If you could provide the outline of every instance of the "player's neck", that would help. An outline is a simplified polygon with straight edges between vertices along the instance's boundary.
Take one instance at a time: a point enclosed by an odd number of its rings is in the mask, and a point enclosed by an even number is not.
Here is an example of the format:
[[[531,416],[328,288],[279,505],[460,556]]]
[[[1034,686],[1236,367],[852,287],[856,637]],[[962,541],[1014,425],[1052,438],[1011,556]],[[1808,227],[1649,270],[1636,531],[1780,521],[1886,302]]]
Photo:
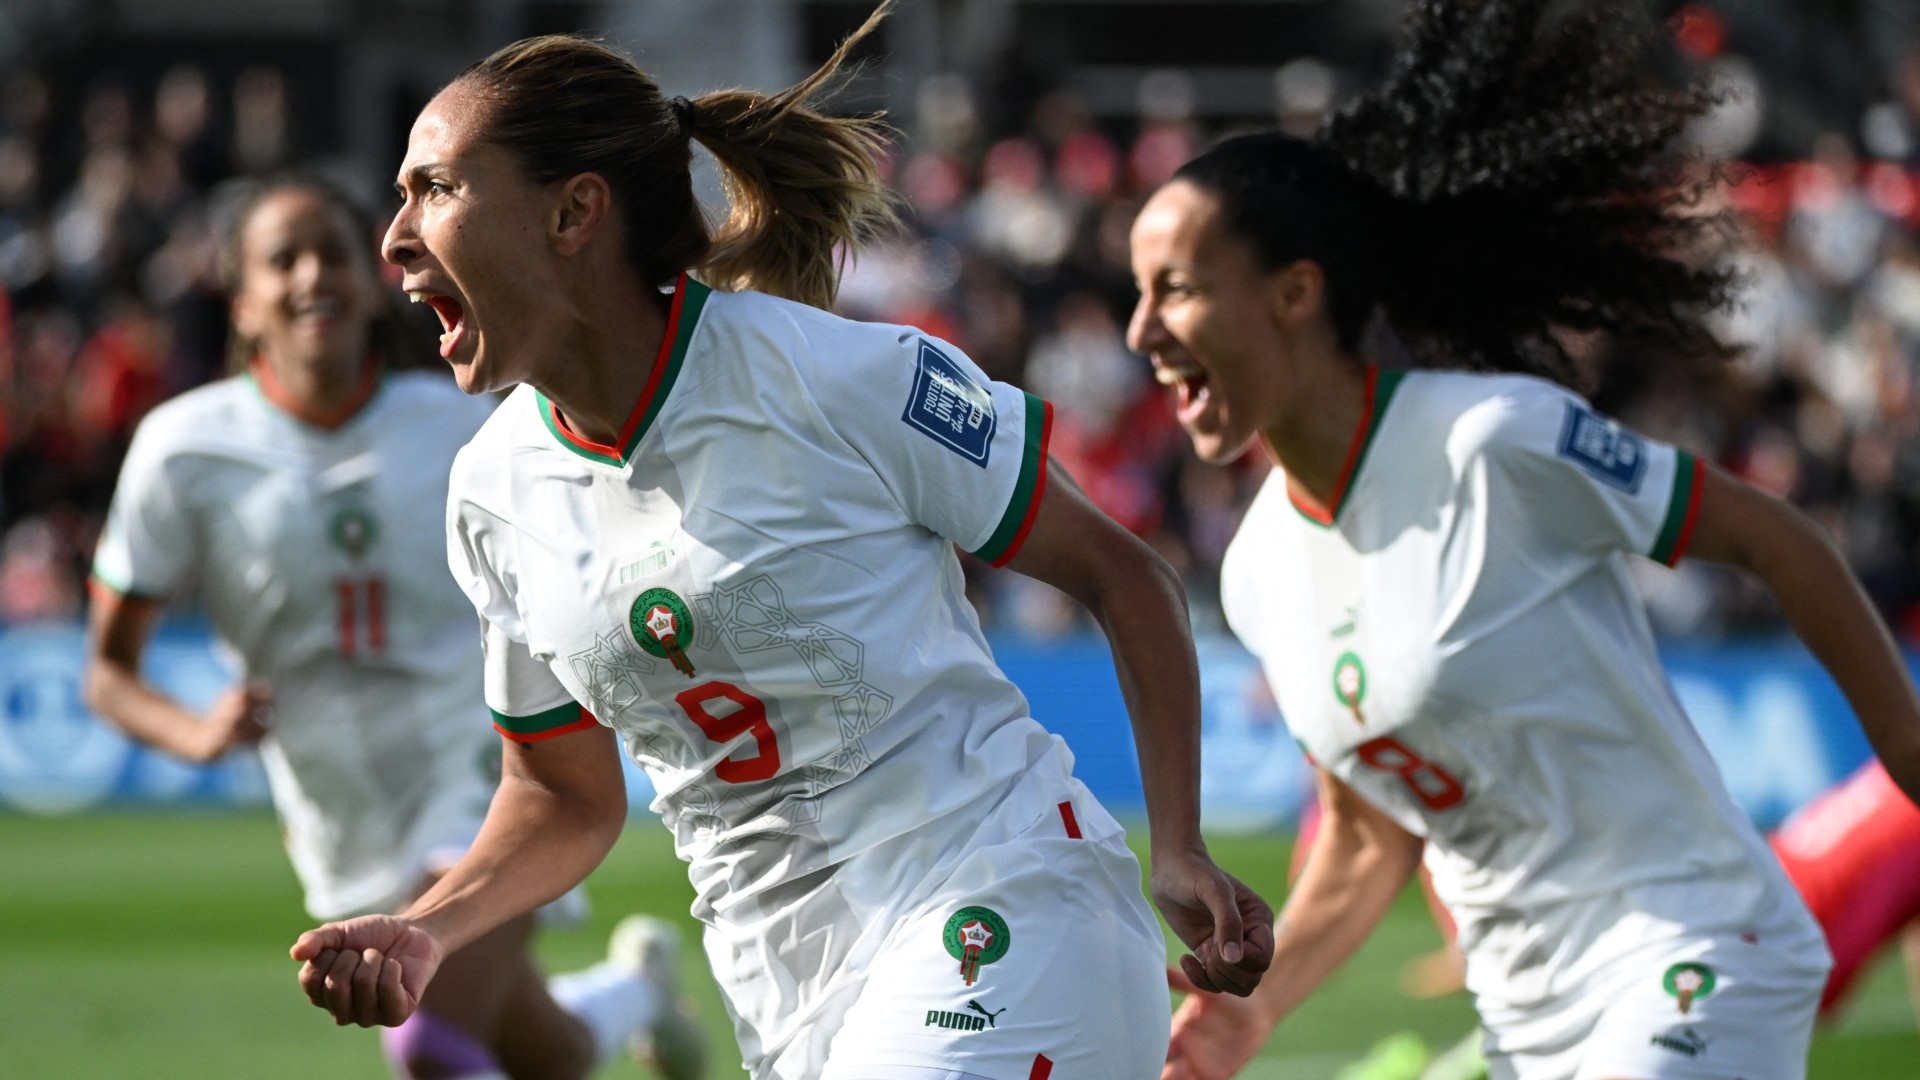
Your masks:
[[[328,360],[312,363],[277,361],[261,356],[252,361],[251,372],[263,396],[278,408],[308,423],[327,428],[338,427],[357,414],[372,396],[378,384],[379,365],[370,356],[357,364]]]
[[[1261,441],[1270,458],[1285,471],[1290,489],[1321,507],[1330,507],[1348,480],[1349,460],[1357,433],[1368,417],[1369,399],[1368,363],[1356,357],[1340,357],[1336,363],[1318,365],[1304,376],[1301,386],[1287,395],[1286,411],[1261,433]]]
[[[561,342],[535,386],[558,407],[564,423],[573,433],[599,445],[615,446],[649,380],[669,328],[668,307],[643,294],[640,299],[604,297],[593,303],[578,306],[559,337]]]

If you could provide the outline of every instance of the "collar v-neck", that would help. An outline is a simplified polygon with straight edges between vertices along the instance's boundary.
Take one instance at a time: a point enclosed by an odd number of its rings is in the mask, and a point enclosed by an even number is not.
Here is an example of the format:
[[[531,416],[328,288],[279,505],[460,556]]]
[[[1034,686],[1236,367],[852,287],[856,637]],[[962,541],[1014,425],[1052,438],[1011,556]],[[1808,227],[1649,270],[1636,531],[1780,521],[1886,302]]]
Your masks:
[[[540,416],[561,446],[586,459],[621,468],[628,462],[660,412],[683,366],[689,343],[711,289],[683,273],[678,278],[661,343],[646,384],[622,428],[615,446],[594,443],[569,429],[554,403],[536,389],[535,397]]]
[[[1383,414],[1406,372],[1369,365],[1366,370],[1363,409],[1361,418],[1350,444],[1332,494],[1326,506],[1321,506],[1289,481],[1286,486],[1289,501],[1296,511],[1313,524],[1326,528],[1333,527],[1363,465]]]
[[[384,366],[372,358],[367,359],[361,379],[350,398],[341,407],[329,412],[321,412],[307,407],[283,387],[264,358],[257,356],[248,364],[245,376],[268,404],[305,425],[327,431],[337,430],[359,415],[372,401],[384,383]]]

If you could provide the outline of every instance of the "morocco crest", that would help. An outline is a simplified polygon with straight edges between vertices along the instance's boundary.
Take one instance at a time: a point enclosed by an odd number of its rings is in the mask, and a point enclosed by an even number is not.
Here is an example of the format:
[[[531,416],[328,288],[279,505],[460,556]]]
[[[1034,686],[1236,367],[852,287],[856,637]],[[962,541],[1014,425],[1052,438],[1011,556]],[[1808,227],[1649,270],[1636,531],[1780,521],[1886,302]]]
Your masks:
[[[691,679],[696,671],[686,653],[694,641],[694,622],[691,610],[682,598],[667,588],[652,588],[641,593],[632,604],[629,615],[629,628],[637,644],[651,655],[669,660],[677,669]]]
[[[980,967],[997,961],[1006,955],[1011,939],[1010,929],[1002,917],[988,907],[970,906],[957,910],[944,925],[943,942],[948,953],[960,962],[959,971],[967,986],[972,986],[978,980]]]

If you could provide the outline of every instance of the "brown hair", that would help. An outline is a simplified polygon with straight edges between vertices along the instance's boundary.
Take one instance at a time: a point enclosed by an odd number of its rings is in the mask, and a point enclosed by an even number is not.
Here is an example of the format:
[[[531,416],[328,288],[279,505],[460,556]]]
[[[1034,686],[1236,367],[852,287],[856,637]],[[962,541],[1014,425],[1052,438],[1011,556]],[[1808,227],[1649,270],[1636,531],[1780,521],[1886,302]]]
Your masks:
[[[831,87],[852,47],[881,22],[894,0],[885,0],[812,76],[776,95],[736,89],[671,100],[629,58],[599,42],[574,35],[550,35],[517,41],[470,67],[454,80],[479,95],[486,139],[514,154],[529,179],[543,184],[591,171],[605,178],[623,215],[627,254],[648,284],[665,285],[683,270],[696,270],[708,284],[724,289],[750,288],[825,308],[832,305],[837,291],[840,254],[897,222],[893,197],[881,180],[877,163],[887,132],[877,116],[830,117],[813,108],[814,100]],[[711,234],[692,191],[690,139],[697,139],[719,161],[730,206],[728,218]]]
[[[250,177],[230,181],[216,189],[209,199],[218,243],[217,264],[220,279],[229,296],[237,295],[242,285],[245,228],[254,214],[270,196],[287,191],[309,192],[346,219],[360,255],[366,259],[369,277],[379,281],[377,244],[380,231],[365,209],[341,187],[319,175],[290,172],[263,177]],[[369,327],[368,346],[380,363],[390,369],[426,368],[444,369],[437,356],[433,333],[401,306],[399,291],[383,286],[377,289],[380,301]],[[230,374],[245,372],[257,353],[258,344],[243,337],[229,326],[226,361]]]

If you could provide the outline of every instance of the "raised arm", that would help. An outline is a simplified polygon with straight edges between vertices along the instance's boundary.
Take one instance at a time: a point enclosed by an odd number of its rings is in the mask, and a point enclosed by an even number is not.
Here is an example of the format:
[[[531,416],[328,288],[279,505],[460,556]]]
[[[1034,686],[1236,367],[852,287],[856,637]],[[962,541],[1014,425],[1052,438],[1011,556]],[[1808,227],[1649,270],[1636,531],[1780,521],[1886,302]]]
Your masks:
[[[186,760],[201,763],[215,761],[233,747],[255,743],[266,734],[265,719],[270,695],[262,686],[236,687],[225,691],[201,718],[156,690],[140,676],[143,652],[163,608],[157,601],[123,594],[99,584],[92,591],[83,692],[88,708],[135,739]]]
[[[1920,804],[1920,698],[1897,646],[1839,552],[1823,530],[1799,511],[1716,468],[1708,467],[1689,556],[1746,569],[1760,578],[1772,593],[1793,629],[1841,687],[1882,764],[1909,798]]]
[[[1048,488],[1026,542],[1009,566],[1067,593],[1094,615],[1109,639],[1121,689],[1130,714],[1146,795],[1151,847],[1150,890],[1164,917],[1195,955],[1180,958],[1189,978],[1200,988],[1244,995],[1260,982],[1271,947],[1271,910],[1260,898],[1212,862],[1199,829],[1200,706],[1198,672],[1183,587],[1173,569],[1148,546],[1095,508],[1056,462],[1050,463]]]
[[[1176,1015],[1163,1080],[1227,1080],[1255,1056],[1275,1027],[1364,942],[1416,871],[1423,844],[1339,780],[1321,770],[1319,784],[1324,816],[1305,867],[1287,902],[1275,932],[1273,960],[1258,988],[1244,1001],[1209,995],[1189,996]]]
[[[468,853],[425,894],[399,916],[374,915],[328,924],[303,934],[289,952],[303,964],[298,977],[311,1002],[332,1014],[338,1024],[397,1025],[409,1017],[443,958],[510,919],[563,895],[598,865],[619,835],[626,813],[626,795],[616,739],[610,729],[597,725],[547,740],[505,743],[503,777],[480,832]]]

